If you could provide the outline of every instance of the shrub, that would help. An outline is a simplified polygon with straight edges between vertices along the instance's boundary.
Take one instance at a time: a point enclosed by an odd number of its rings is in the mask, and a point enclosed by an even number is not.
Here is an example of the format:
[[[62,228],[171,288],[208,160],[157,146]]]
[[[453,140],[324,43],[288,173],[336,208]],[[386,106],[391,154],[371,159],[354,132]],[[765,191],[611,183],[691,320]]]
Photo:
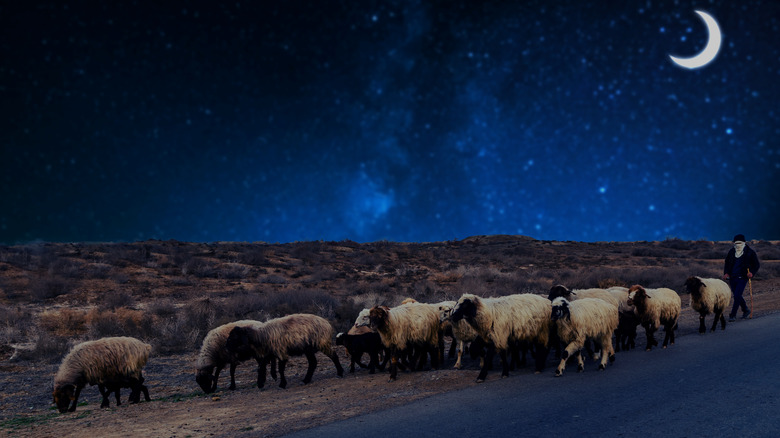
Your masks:
[[[30,282],[29,290],[32,300],[37,301],[41,301],[53,298],[69,293],[75,288],[76,282],[72,280],[63,277],[55,276],[56,277],[33,278]]]
[[[135,301],[132,295],[124,291],[115,291],[111,290],[103,293],[102,300],[100,307],[103,309],[113,310],[120,307],[130,307],[134,305]]]
[[[86,311],[67,309],[47,310],[41,313],[38,318],[39,326],[49,334],[66,337],[71,337],[83,334],[86,330]]]
[[[218,277],[224,279],[242,279],[247,278],[250,272],[250,268],[244,265],[233,263],[227,263],[222,265],[218,272]]]
[[[213,263],[201,258],[192,258],[186,262],[182,268],[182,275],[192,275],[199,278],[217,278],[219,274],[219,270],[215,267]]]
[[[66,354],[69,349],[69,338],[66,337],[54,336],[44,333],[37,333],[32,336],[32,341],[33,347],[30,349],[18,349],[11,359],[16,360],[26,360],[43,361],[51,363],[59,361]]]

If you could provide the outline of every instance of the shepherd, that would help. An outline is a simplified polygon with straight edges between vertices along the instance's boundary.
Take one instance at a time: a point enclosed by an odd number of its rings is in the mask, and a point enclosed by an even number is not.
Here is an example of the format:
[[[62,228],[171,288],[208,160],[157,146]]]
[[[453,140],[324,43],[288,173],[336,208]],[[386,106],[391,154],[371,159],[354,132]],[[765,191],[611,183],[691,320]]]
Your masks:
[[[755,251],[746,244],[746,240],[744,234],[737,234],[733,239],[733,246],[728,253],[725,260],[723,279],[728,281],[734,298],[732,308],[729,317],[730,322],[735,322],[738,309],[742,308],[742,319],[746,319],[751,315],[752,310],[748,308],[745,300],[743,297],[744,290],[748,283],[758,271],[760,266],[759,260]]]

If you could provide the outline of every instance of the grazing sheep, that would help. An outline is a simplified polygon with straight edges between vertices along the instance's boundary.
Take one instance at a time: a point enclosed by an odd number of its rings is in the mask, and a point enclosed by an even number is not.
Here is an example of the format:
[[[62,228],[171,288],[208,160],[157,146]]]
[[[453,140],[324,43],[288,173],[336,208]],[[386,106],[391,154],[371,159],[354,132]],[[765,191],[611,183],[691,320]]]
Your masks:
[[[120,405],[119,394],[120,388],[131,388],[130,403],[137,403],[140,399],[140,392],[144,393],[146,402],[150,400],[147,388],[143,383],[142,368],[146,365],[152,346],[134,338],[126,337],[110,337],[92,341],[86,341],[75,346],[64,358],[54,378],[53,400],[60,413],[75,411],[80,393],[86,384],[97,385],[102,396],[101,408],[109,407],[109,395],[115,391],[117,404]]]
[[[685,284],[687,290],[690,294],[690,306],[699,313],[700,324],[699,329],[699,333],[706,333],[705,320],[706,315],[713,313],[715,317],[710,331],[715,331],[718,321],[721,321],[722,330],[726,329],[726,319],[723,313],[730,301],[731,297],[731,291],[729,285],[720,279],[710,278],[704,278],[692,276],[688,278]]]
[[[252,327],[265,324],[259,321],[249,320],[241,320],[222,325],[209,331],[202,344],[197,362],[196,381],[206,394],[216,391],[217,383],[221,371],[228,363],[230,366],[230,390],[235,390],[235,370],[237,365],[242,362],[254,357],[260,366],[260,358],[254,356],[253,352],[248,349],[232,352],[226,348],[226,342],[231,330],[236,327]],[[271,362],[271,376],[276,380],[275,362]]]
[[[371,309],[369,315],[370,327],[379,333],[383,344],[390,350],[390,381],[396,381],[400,355],[406,350],[411,348],[414,353],[413,364],[418,357],[430,350],[432,359],[432,368],[438,368],[438,351],[441,332],[438,314],[432,305],[418,303],[409,303],[392,308],[378,306]],[[420,365],[424,364],[421,359]]]
[[[481,298],[472,294],[464,294],[458,301],[451,314],[451,319],[454,323],[465,319],[488,344],[487,356],[476,382],[484,382],[494,354],[498,350],[503,368],[502,377],[508,376],[509,366],[507,359],[507,351],[513,343],[526,341],[532,343],[536,350],[536,371],[541,373],[547,354],[551,309],[550,301],[540,296],[531,294],[520,294],[494,298]]]
[[[639,285],[634,285],[629,290],[629,297],[628,304],[635,306],[635,312],[640,319],[645,331],[647,339],[646,350],[650,351],[653,345],[658,345],[653,333],[663,324],[666,333],[663,344],[664,349],[669,344],[674,344],[674,333],[681,310],[681,299],[675,291],[667,288],[646,289]]]
[[[259,358],[257,388],[263,388],[266,378],[266,366],[269,361],[275,358],[278,362],[278,370],[281,388],[286,388],[287,382],[284,374],[285,368],[290,356],[305,355],[308,361],[308,370],[302,382],[307,385],[311,380],[317,364],[315,353],[319,350],[333,361],[339,377],[343,376],[343,371],[337,355],[332,347],[333,328],[327,320],[318,316],[309,314],[293,314],[287,316],[270,320],[260,325],[236,326],[230,331],[226,343],[227,350],[233,354],[238,354],[244,351],[252,351],[255,357]]]
[[[567,345],[561,356],[561,361],[554,375],[559,376],[563,374],[568,357],[572,354],[581,352],[586,340],[592,340],[601,348],[601,362],[598,370],[606,369],[607,360],[614,361],[614,350],[612,346],[612,334],[618,326],[618,312],[616,307],[603,300],[595,298],[582,298],[571,302],[561,296],[553,300],[551,318],[557,328],[557,332],[561,340]],[[578,371],[583,371],[584,367],[582,355],[578,354]]]
[[[454,369],[462,369],[462,356],[464,352],[466,343],[473,343],[479,336],[467,321],[463,320],[456,322],[451,321],[451,313],[456,303],[455,301],[446,301],[438,304],[439,319],[442,324],[448,323],[451,328],[454,341],[457,345],[457,358]],[[484,358],[480,356],[481,368],[483,365]]]
[[[350,357],[350,373],[354,373],[356,363],[363,368],[368,368],[370,374],[374,374],[376,369],[384,370],[386,364],[389,360],[389,355],[382,344],[380,335],[366,326],[358,326],[363,320],[368,318],[370,309],[363,309],[359,314],[354,324],[347,333],[340,333],[336,335],[336,345],[343,345]],[[366,352],[369,356],[369,362],[368,366],[364,365],[361,361],[362,354]],[[379,354],[383,353],[383,361],[380,365]]]

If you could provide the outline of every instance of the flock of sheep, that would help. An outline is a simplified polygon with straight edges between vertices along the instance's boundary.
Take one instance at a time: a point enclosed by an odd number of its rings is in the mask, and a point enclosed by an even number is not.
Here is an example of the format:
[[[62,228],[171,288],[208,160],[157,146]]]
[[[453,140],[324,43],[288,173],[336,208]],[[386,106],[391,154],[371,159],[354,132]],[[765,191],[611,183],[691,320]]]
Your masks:
[[[348,333],[336,335],[336,345],[344,345],[351,359],[350,372],[356,365],[382,371],[389,361],[390,380],[396,380],[398,368],[423,369],[430,355],[432,369],[443,363],[444,335],[450,336],[457,351],[456,368],[460,369],[466,344],[472,357],[482,362],[477,382],[484,381],[497,352],[502,366],[502,376],[507,376],[511,367],[524,364],[527,352],[534,356],[536,372],[542,371],[550,349],[556,349],[561,360],[554,374],[561,377],[568,361],[576,359],[579,372],[584,369],[583,348],[600,361],[599,369],[603,370],[620,349],[633,348],[638,324],[645,328],[647,350],[658,344],[653,333],[663,325],[665,332],[663,347],[674,343],[674,334],[681,309],[681,300],[676,292],[668,288],[646,289],[640,286],[574,290],[559,285],[552,288],[547,298],[533,294],[517,294],[494,298],[465,294],[458,300],[426,305],[409,298],[397,307],[378,306],[363,310]],[[317,364],[316,352],[322,352],[334,362],[338,377],[344,373],[333,345],[334,329],[327,320],[311,314],[294,314],[264,322],[245,320],[225,324],[210,331],[203,342],[197,362],[196,381],[205,393],[215,392],[220,372],[229,365],[231,383],[229,389],[235,389],[235,367],[242,362],[254,358],[258,364],[257,387],[264,387],[269,363],[273,379],[280,377],[280,387],[286,387],[285,368],[290,356],[305,356],[309,364],[303,383],[310,383]],[[86,384],[97,385],[103,399],[100,407],[108,407],[110,394],[115,393],[116,405],[120,405],[120,388],[131,388],[129,403],[139,403],[141,391],[150,400],[142,373],[151,349],[150,345],[130,337],[114,337],[84,342],[75,346],[64,359],[54,379],[54,402],[60,412],[75,411],[80,393]],[[714,314],[713,332],[719,320],[723,330],[727,324],[723,313],[732,297],[729,286],[719,279],[691,277],[686,282],[692,307],[700,316],[699,333],[705,333],[705,315]],[[364,366],[360,359],[363,353],[369,354],[369,364]]]

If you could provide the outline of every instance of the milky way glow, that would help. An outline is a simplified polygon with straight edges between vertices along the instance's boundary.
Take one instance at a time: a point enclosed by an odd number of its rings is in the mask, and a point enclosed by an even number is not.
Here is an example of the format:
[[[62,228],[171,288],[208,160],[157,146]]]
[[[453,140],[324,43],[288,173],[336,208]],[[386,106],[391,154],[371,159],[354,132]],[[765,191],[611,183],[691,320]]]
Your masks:
[[[348,240],[439,241],[488,234],[522,234],[545,240],[655,240],[667,238],[726,240],[741,232],[751,239],[780,239],[780,131],[780,1],[707,1],[706,8],[726,35],[716,61],[694,71],[677,67],[668,56],[707,46],[708,38],[696,13],[702,2],[610,2],[579,0],[488,1],[452,0],[197,2],[105,2],[96,8],[77,2],[3,2],[0,13],[0,244],[33,241],[130,241],[154,238],[193,241],[261,241]]]
[[[679,66],[689,69],[693,69],[700,68],[708,64],[714,60],[720,48],[721,42],[721,34],[720,29],[715,19],[708,14],[702,11],[695,11],[700,16],[707,26],[709,39],[705,48],[698,55],[688,58],[681,58],[670,55],[670,59]]]

